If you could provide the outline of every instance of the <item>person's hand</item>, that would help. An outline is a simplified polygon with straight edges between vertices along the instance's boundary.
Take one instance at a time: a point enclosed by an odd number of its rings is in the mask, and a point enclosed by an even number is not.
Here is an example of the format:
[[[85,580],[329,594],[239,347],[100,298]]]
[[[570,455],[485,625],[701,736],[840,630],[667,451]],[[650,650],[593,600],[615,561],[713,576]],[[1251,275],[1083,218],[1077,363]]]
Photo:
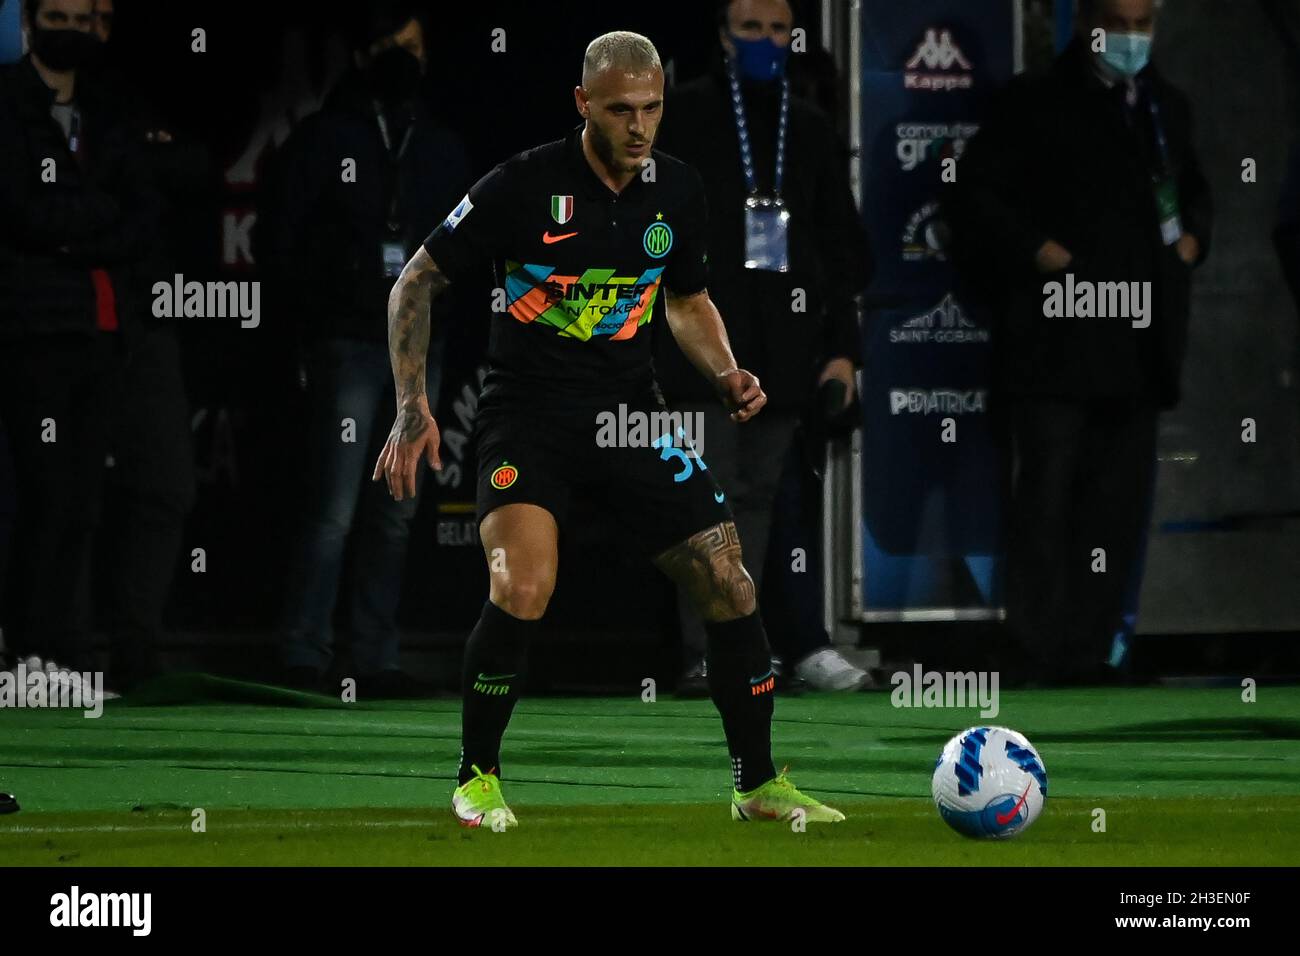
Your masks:
[[[725,406],[732,411],[731,417],[734,421],[743,422],[753,417],[766,404],[767,398],[760,386],[758,378],[746,370],[735,368],[718,374],[718,390]]]
[[[1073,260],[1073,256],[1065,247],[1053,240],[1048,240],[1038,251],[1035,258],[1035,264],[1041,273],[1048,273],[1057,272],[1068,268]]]
[[[1199,243],[1195,236],[1185,232],[1175,246],[1177,253],[1183,262],[1190,266],[1195,264],[1200,258],[1200,250]]]
[[[841,411],[849,406],[854,399],[856,382],[854,368],[852,361],[846,357],[832,358],[826,365],[819,376],[818,383],[819,388],[830,380],[836,380],[842,382],[845,386],[845,393]]]
[[[416,494],[416,478],[421,457],[425,458],[435,471],[440,471],[442,467],[439,454],[440,432],[430,412],[426,398],[422,397],[416,402],[400,409],[375,468],[372,479],[378,481],[381,475],[385,477],[392,497],[399,502],[407,497],[414,498]]]

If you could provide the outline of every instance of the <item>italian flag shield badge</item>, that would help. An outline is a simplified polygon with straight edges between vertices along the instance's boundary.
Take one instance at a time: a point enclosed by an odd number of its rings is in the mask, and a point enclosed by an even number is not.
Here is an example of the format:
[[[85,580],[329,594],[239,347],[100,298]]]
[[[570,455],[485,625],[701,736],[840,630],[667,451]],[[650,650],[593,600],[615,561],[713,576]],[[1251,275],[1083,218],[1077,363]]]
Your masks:
[[[552,195],[551,200],[551,215],[555,222],[561,225],[565,224],[571,219],[573,212],[573,195]]]

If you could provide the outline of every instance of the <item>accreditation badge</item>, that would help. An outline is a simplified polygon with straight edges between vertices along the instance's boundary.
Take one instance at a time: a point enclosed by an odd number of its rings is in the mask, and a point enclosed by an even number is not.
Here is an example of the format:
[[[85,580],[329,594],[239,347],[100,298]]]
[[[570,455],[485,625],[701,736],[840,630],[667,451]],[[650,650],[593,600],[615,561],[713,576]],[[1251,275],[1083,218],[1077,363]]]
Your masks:
[[[745,269],[784,272],[789,272],[788,249],[788,226],[790,215],[782,200],[763,197],[751,196],[745,202]]]
[[[1155,197],[1163,242],[1167,247],[1176,244],[1183,235],[1180,211],[1179,195],[1176,181],[1168,176],[1155,182]]]
[[[402,242],[384,241],[381,245],[382,274],[386,277],[396,278],[401,275],[406,261],[405,250]]]

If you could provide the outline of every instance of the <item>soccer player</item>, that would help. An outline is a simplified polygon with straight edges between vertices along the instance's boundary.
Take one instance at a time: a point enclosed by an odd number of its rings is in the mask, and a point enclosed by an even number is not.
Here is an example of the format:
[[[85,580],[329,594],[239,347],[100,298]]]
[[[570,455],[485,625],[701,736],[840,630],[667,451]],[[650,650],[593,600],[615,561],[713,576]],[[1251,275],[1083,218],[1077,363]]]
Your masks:
[[[440,470],[439,433],[426,399],[424,377],[432,298],[474,266],[490,260],[496,270],[499,306],[490,330],[489,365],[474,426],[478,449],[477,507],[481,540],[490,569],[490,596],[466,645],[463,675],[462,754],[452,810],[464,826],[517,823],[501,795],[499,748],[519,691],[527,650],[551,597],[557,570],[557,541],[574,494],[599,495],[626,530],[627,540],[689,594],[706,622],[709,692],[721,715],[733,771],[732,819],[787,819],[800,810],[807,821],[838,822],[844,815],[800,793],[772,763],[770,738],[774,680],[769,647],[727,500],[693,447],[670,427],[637,447],[600,447],[596,417],[624,407],[639,417],[666,414],[652,372],[649,324],[662,286],[670,332],[740,423],[758,414],[766,399],[756,376],[736,366],[721,319],[706,290],[705,201],[701,179],[690,167],[652,148],[662,113],[664,76],[657,51],[646,37],[617,31],[597,38],[587,48],[575,105],[586,123],[567,138],[520,153],[482,178],[407,263],[389,298],[389,343],[397,390],[398,416],[375,469],[397,499],[413,495],[420,458]]]

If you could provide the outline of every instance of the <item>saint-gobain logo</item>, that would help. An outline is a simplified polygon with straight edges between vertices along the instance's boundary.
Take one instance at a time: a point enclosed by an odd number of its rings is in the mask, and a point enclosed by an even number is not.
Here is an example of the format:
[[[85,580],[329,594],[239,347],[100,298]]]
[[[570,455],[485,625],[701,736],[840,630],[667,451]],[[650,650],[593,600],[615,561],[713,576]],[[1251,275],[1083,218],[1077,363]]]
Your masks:
[[[653,258],[662,258],[670,252],[673,242],[673,234],[671,228],[664,222],[654,222],[647,229],[644,235],[644,247],[647,254]]]
[[[966,90],[973,87],[972,65],[954,40],[950,29],[928,28],[911,59],[905,64],[904,83],[906,89],[939,91]]]
[[[905,320],[901,325],[890,330],[890,343],[895,344],[985,344],[991,341],[990,331],[981,328],[967,317],[959,303],[950,292],[938,305],[928,311]]]

